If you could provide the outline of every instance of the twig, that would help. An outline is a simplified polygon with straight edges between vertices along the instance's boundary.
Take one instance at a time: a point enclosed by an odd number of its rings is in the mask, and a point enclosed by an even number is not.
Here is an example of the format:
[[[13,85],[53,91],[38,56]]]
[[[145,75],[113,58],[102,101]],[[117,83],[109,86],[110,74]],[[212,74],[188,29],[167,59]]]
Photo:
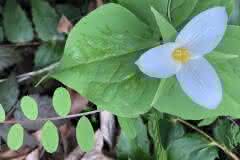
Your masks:
[[[83,116],[94,114],[101,112],[100,110],[93,110],[95,111],[91,111],[82,113],[69,115],[62,117],[57,117],[43,118],[39,118],[33,121],[31,120],[9,120],[2,122],[0,122],[0,124],[13,124],[20,123],[18,124],[30,123],[34,122],[49,121],[47,120],[53,121],[66,119],[70,119]]]
[[[41,44],[41,42],[25,42],[27,43],[23,43],[11,44],[0,44],[0,47],[20,47],[33,46],[37,46]]]
[[[26,73],[19,75],[16,77],[18,82],[22,82],[34,76],[36,76],[52,70],[58,66],[59,64],[59,62],[57,62],[55,63],[50,65],[44,68],[40,69],[39,70]],[[0,83],[4,82],[8,79],[0,79]]]
[[[226,153],[226,154],[234,160],[240,160],[236,154],[235,154],[224,146],[215,141],[215,140],[206,133],[200,129],[191,124],[184,120],[180,119],[177,119],[175,120],[187,126],[196,131],[205,137],[212,142],[211,143],[211,144],[216,146]]]

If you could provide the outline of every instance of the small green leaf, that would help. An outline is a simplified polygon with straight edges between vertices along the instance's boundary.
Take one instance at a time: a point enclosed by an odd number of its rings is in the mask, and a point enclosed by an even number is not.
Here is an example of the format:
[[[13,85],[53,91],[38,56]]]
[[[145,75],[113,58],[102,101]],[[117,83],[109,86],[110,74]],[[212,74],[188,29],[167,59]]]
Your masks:
[[[57,4],[56,7],[56,9],[60,14],[65,16],[72,21],[75,21],[80,19],[81,17],[81,15],[80,8],[78,8],[72,5],[68,4]]]
[[[4,109],[2,105],[0,103],[0,122],[4,122],[6,117],[6,114]]]
[[[137,129],[136,126],[137,119],[134,118],[130,118],[118,117],[118,121],[120,125],[121,129],[129,139],[134,139],[137,135],[137,131],[138,127]]]
[[[226,119],[224,120],[219,120],[213,130],[213,134],[215,139],[219,142],[224,145],[229,149],[232,150],[238,146],[240,145],[240,127],[236,124],[233,123]]]
[[[3,42],[4,38],[4,33],[3,28],[4,27],[0,26],[0,42]]]
[[[177,33],[176,29],[168,22],[166,18],[161,15],[158,11],[153,8],[151,8],[152,11],[154,15],[158,25],[160,33],[161,33],[162,37],[164,42],[167,42],[174,41],[175,36],[176,38]]]
[[[36,120],[38,116],[38,106],[36,102],[32,97],[28,96],[24,96],[21,100],[20,106],[21,106],[22,111],[27,118],[31,120]]]
[[[7,136],[7,144],[9,148],[13,150],[17,150],[23,145],[24,135],[24,131],[23,127],[20,124],[16,124],[11,127]]]
[[[52,153],[56,151],[58,147],[59,141],[59,136],[58,131],[56,127],[51,121],[47,121],[44,125],[41,130],[41,143],[46,151],[50,153]]]
[[[227,10],[229,15],[231,14],[233,9],[235,0],[226,0],[228,1],[224,0],[200,0],[200,1],[198,0],[198,2],[192,14],[192,15],[196,15],[201,12],[210,8],[218,6],[222,6],[226,7]]]
[[[4,47],[0,47],[0,71],[1,71],[6,68],[9,67],[14,64],[19,60],[19,58],[18,54],[15,49],[11,48]]]
[[[211,145],[209,141],[199,135],[194,134],[190,134],[176,140],[169,146],[168,151],[168,156],[170,160],[215,160],[217,157],[218,159],[218,150],[216,146]]]
[[[63,117],[69,114],[69,113],[71,109],[71,98],[69,93],[68,90],[62,87],[60,87],[56,89],[53,96],[53,106],[55,110],[59,115]]]
[[[198,123],[199,128],[200,127],[207,126],[211,124],[216,121],[218,117],[210,117],[212,118],[208,118],[204,119]]]
[[[76,135],[77,141],[80,147],[83,151],[87,152],[93,149],[94,145],[94,131],[92,126],[90,122],[87,117],[82,117],[79,121],[76,128]]]
[[[3,23],[5,31],[6,36],[9,41],[16,43],[31,41],[33,38],[33,31],[32,26],[24,11],[22,9],[17,3],[16,0],[7,0],[4,8],[3,15]]]
[[[57,43],[51,44],[53,43],[45,43],[40,46],[39,47],[36,52],[35,55],[36,55],[34,59],[34,67],[35,69],[39,69],[56,62],[59,61],[63,53],[63,44],[59,43],[55,42]]]
[[[126,8],[139,18],[142,22],[150,26],[154,33],[155,38],[158,39],[160,36],[159,31],[158,31],[156,22],[152,13],[151,10],[149,1],[147,0],[127,0],[129,1],[123,0],[117,0],[119,4]],[[154,5],[153,2],[151,5]],[[159,4],[161,3],[160,1]]]
[[[171,9],[170,8],[171,12],[171,17],[172,23],[175,27],[179,26],[185,22],[192,13],[195,8],[195,7],[199,1],[200,0],[172,0]]]
[[[7,80],[7,81],[0,83],[0,102],[4,108],[4,109],[6,113],[11,110],[14,105],[18,99],[19,93],[18,85],[15,75],[11,75]]]
[[[137,159],[146,160],[152,159],[150,157],[150,145],[146,127],[143,122],[141,118],[137,118],[136,121],[135,126],[137,129],[137,136],[133,139],[129,139],[126,135],[122,129],[117,146],[117,159],[124,160],[129,158],[133,160],[139,160]]]
[[[167,160],[167,153],[162,143],[161,133],[160,131],[161,129],[165,130],[166,128],[163,129],[160,125],[160,119],[161,117],[160,113],[155,110],[150,114],[148,124],[148,128],[150,136],[152,139],[153,144],[154,148],[154,156],[155,160]]]
[[[35,26],[35,28],[39,38],[44,41],[49,41],[54,40],[57,34],[57,26],[59,17],[56,12],[54,8],[51,7],[47,1],[43,0],[31,0],[32,8],[33,21]]]

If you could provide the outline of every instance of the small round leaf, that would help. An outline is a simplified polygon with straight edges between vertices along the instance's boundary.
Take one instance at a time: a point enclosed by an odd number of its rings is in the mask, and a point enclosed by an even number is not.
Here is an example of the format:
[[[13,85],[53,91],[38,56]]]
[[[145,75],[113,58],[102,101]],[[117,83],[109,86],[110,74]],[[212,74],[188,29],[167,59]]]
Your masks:
[[[65,88],[61,87],[60,87],[56,89],[53,96],[53,105],[55,110],[59,115],[64,117],[64,116],[68,115],[71,109],[71,98],[69,92]]]
[[[76,129],[76,133],[77,141],[80,146],[80,147],[83,151],[87,152],[93,149],[95,141],[94,143],[94,131],[92,126],[90,122],[87,117],[82,117],[79,121]]]
[[[0,122],[4,122],[6,117],[5,111],[2,105],[0,103]]]
[[[38,106],[36,102],[32,97],[28,96],[24,96],[21,100],[20,106],[21,106],[22,111],[27,118],[31,120],[36,120],[38,116]]]
[[[9,148],[13,150],[17,150],[23,145],[24,135],[24,131],[23,127],[19,124],[16,124],[12,126],[9,131],[7,138],[7,144]]]
[[[56,151],[58,147],[59,142],[59,138],[58,131],[56,127],[51,121],[47,121],[44,125],[42,129],[41,130],[41,142],[44,148],[47,152],[52,153]]]

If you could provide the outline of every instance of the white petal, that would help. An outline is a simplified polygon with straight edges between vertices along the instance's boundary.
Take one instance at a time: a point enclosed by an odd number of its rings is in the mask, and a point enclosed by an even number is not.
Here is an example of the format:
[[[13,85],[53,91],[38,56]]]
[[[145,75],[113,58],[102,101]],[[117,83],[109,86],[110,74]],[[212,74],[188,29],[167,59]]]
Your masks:
[[[192,52],[193,56],[198,57],[203,55],[209,53],[215,49],[222,39],[224,35],[225,31],[227,27],[228,16],[225,8],[223,7],[216,7],[207,10],[201,13],[192,19],[183,29],[179,34],[177,37],[176,42],[187,48]]]
[[[206,108],[211,109],[215,109],[220,103],[222,99],[222,88],[220,80],[216,72],[209,62],[206,59],[202,58],[198,58],[200,59],[191,60],[181,68],[181,69],[177,74],[177,78],[180,84],[180,85],[186,94],[196,103]]]
[[[172,57],[173,50],[174,51],[177,47],[178,46],[174,43],[169,43],[153,48],[144,53],[135,63],[143,73],[151,77],[160,78],[167,78],[175,74],[179,69],[181,65],[176,63]]]

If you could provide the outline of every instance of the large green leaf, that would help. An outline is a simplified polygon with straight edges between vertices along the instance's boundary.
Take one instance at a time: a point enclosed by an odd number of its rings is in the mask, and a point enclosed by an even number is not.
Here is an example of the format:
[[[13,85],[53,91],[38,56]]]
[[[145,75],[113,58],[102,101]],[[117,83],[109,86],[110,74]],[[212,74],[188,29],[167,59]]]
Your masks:
[[[209,57],[209,61],[214,65],[222,81],[224,92],[223,101],[217,109],[213,110],[209,110],[202,107],[192,102],[189,97],[186,96],[177,82],[175,77],[170,78],[161,82],[158,92],[159,97],[154,105],[160,112],[164,112],[175,115],[179,116],[186,119],[200,119],[219,116],[223,115],[227,115],[235,117],[240,117],[240,113],[239,109],[240,103],[239,96],[240,98],[240,86],[238,85],[240,78],[239,70],[240,58],[228,59],[220,61]],[[210,54],[221,55],[223,54],[228,55],[239,55],[240,49],[238,46],[240,42],[240,26],[229,26],[226,33],[224,38],[215,51]]]
[[[116,4],[107,4],[91,13],[80,21],[72,30],[67,41],[63,58],[57,72],[52,76],[55,78],[70,87],[74,89],[93,102],[99,107],[111,111],[116,114],[123,116],[136,116],[149,110],[159,82],[159,80],[150,78],[142,74],[134,63],[142,52],[146,49],[156,45],[156,41],[151,38],[152,34],[149,28],[126,9]],[[99,19],[102,19],[97,23],[95,22]]]
[[[210,144],[211,143],[204,138],[198,135],[194,134],[190,134],[183,137],[174,141],[169,147],[168,150],[168,156],[169,160],[215,160],[218,156],[218,151],[216,147]]]
[[[22,8],[17,4],[16,0],[8,0],[5,5],[3,13],[3,19],[4,17],[3,23],[5,31],[6,36],[9,41],[14,42],[22,42],[31,41],[33,38],[33,30],[31,24]]]

